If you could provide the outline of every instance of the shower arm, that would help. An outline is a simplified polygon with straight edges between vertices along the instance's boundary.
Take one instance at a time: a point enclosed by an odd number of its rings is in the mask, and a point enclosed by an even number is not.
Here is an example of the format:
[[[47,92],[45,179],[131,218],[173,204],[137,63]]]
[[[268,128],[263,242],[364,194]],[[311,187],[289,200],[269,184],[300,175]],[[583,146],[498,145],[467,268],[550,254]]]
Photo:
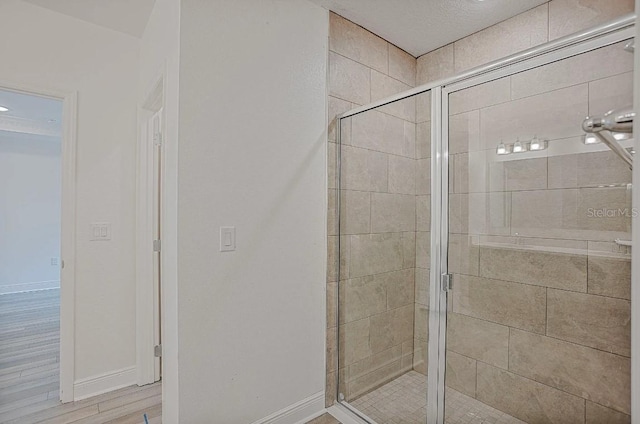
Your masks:
[[[599,139],[606,145],[626,163],[633,170],[633,155],[619,143],[613,135],[613,132],[626,133],[633,133],[633,121],[635,117],[635,113],[630,107],[623,109],[614,111],[614,110],[608,112],[601,118],[586,118],[582,125],[585,132],[594,134]]]

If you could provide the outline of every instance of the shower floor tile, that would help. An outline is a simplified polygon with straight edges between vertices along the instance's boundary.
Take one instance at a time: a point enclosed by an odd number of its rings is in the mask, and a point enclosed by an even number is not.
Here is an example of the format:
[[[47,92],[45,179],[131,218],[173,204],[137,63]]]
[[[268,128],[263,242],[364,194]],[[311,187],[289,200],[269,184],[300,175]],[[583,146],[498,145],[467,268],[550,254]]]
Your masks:
[[[349,404],[379,424],[426,424],[426,376],[415,371],[410,371],[381,387],[358,398]],[[447,388],[445,424],[526,424],[521,421],[452,389]]]

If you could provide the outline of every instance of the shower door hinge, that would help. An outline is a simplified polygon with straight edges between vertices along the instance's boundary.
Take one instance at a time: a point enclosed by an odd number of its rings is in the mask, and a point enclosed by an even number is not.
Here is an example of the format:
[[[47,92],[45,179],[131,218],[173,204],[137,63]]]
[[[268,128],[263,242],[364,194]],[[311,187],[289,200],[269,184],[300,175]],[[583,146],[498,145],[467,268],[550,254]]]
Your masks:
[[[442,274],[441,279],[441,287],[442,291],[447,292],[451,291],[453,288],[453,275],[451,274]]]
[[[158,240],[153,240],[153,251],[156,252],[160,252],[161,250],[161,240],[157,239]]]
[[[159,345],[155,345],[154,348],[154,356],[157,357],[162,357],[162,346],[161,344]]]

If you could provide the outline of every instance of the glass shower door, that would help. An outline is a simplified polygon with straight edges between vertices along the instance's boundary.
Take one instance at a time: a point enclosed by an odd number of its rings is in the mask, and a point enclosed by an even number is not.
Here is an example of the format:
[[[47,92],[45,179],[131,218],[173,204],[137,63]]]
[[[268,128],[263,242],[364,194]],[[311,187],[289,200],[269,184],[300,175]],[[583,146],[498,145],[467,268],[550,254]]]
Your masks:
[[[449,94],[449,231],[448,264],[454,285],[448,296],[446,341],[445,416],[446,423],[599,423],[630,422],[630,248],[623,242],[631,239],[631,172],[628,166],[605,145],[583,131],[582,122],[587,117],[632,105],[633,55],[623,50],[622,42]],[[628,134],[618,133],[613,135],[625,148],[633,145]]]

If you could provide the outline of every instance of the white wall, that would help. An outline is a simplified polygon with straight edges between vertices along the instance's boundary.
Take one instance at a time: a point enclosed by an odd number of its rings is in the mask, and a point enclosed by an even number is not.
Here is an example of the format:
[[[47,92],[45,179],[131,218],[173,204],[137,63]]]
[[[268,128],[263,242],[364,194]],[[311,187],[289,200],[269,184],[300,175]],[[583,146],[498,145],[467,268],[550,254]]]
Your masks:
[[[0,294],[44,288],[59,287],[60,271],[59,266],[51,264],[51,259],[60,257],[61,197],[61,140],[57,138],[45,138],[27,134],[16,136],[3,131],[0,135]]]
[[[164,204],[162,228],[163,247],[162,252],[162,270],[163,352],[162,389],[163,397],[163,423],[178,423],[178,374],[177,289],[177,182],[178,114],[180,20],[180,0],[156,0],[154,7],[141,41],[140,54],[139,95],[138,104],[143,105],[159,78],[164,74],[164,150],[165,156]]]
[[[135,366],[135,259],[134,255],[136,104],[137,96],[139,40],[135,38],[16,0],[1,0],[0,5],[0,29],[11,36],[0,37],[0,80],[65,91],[74,90],[78,91],[77,201],[76,322],[75,379],[80,380]],[[90,222],[107,221],[112,223],[112,240],[108,242],[90,242]]]
[[[181,0],[180,89],[180,131],[178,181],[178,255],[179,395],[181,424],[211,422],[233,424],[248,424],[313,395],[321,396],[319,410],[323,408],[324,370],[326,239],[326,72],[328,32],[328,12],[304,0],[263,0],[223,1]],[[237,227],[237,252],[219,253],[219,226]]]

